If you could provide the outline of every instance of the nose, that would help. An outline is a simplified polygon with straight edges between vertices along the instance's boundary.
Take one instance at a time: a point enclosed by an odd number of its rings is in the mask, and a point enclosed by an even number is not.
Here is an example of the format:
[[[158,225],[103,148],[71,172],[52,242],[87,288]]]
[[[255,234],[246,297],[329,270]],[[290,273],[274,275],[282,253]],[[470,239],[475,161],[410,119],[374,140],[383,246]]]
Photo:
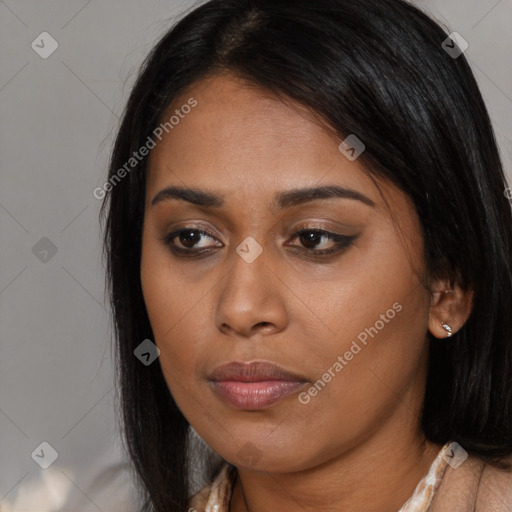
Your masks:
[[[220,290],[215,311],[215,322],[219,330],[226,334],[247,337],[255,335],[270,335],[280,332],[285,329],[288,324],[288,316],[282,290],[287,290],[274,270],[267,263],[265,257],[265,250],[261,255],[250,264],[235,253],[233,259],[233,266],[220,283]]]

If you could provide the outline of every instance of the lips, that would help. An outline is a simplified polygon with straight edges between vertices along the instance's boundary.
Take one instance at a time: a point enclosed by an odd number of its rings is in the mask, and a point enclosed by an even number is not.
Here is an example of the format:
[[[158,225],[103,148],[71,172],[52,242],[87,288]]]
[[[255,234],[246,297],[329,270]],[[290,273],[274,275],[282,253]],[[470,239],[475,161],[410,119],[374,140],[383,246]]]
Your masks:
[[[227,363],[216,368],[209,377],[215,392],[230,405],[238,409],[255,410],[266,408],[294,393],[304,386],[308,381],[301,376],[287,371],[276,364],[264,361],[256,361],[251,363],[235,362]]]

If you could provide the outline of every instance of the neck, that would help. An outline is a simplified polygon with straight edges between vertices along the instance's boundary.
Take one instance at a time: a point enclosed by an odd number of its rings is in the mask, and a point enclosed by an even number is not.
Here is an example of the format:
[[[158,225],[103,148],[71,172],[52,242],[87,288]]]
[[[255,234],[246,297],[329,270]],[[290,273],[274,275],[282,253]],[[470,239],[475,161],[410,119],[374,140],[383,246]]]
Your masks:
[[[381,429],[379,433],[340,455],[315,468],[293,473],[256,472],[239,468],[230,505],[230,512],[267,512],[268,510],[316,512],[332,512],[342,510],[350,510],[354,512],[366,512],[370,502],[372,510],[378,510],[382,512],[396,512],[408,499],[421,479],[425,475],[441,448],[418,437],[406,436],[399,431],[391,435]]]

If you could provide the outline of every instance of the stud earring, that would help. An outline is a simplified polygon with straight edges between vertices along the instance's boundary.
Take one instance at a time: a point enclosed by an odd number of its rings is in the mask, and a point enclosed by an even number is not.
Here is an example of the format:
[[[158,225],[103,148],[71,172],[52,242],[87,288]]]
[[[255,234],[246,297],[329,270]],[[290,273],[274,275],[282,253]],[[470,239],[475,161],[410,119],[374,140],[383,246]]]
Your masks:
[[[453,334],[451,326],[443,322],[442,321],[441,325],[445,331],[446,331],[447,335],[446,337],[450,337]]]

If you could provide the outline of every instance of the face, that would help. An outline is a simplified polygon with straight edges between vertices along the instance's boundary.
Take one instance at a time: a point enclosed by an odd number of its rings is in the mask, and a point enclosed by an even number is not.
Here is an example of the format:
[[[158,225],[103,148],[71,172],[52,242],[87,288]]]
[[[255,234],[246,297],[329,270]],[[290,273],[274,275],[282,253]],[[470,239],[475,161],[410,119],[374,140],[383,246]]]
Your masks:
[[[420,225],[412,204],[400,190],[381,181],[378,189],[357,159],[351,162],[338,148],[338,143],[301,107],[279,101],[266,92],[225,74],[203,80],[174,102],[166,119],[179,109],[180,120],[152,150],[148,164],[141,272],[143,293],[164,376],[177,405],[200,436],[225,459],[238,466],[288,471],[310,468],[348,450],[390,422],[403,423],[404,403],[420,407],[426,373],[426,335],[429,312],[429,295],[419,282],[424,268]],[[198,103],[193,108],[180,110],[192,97]]]

